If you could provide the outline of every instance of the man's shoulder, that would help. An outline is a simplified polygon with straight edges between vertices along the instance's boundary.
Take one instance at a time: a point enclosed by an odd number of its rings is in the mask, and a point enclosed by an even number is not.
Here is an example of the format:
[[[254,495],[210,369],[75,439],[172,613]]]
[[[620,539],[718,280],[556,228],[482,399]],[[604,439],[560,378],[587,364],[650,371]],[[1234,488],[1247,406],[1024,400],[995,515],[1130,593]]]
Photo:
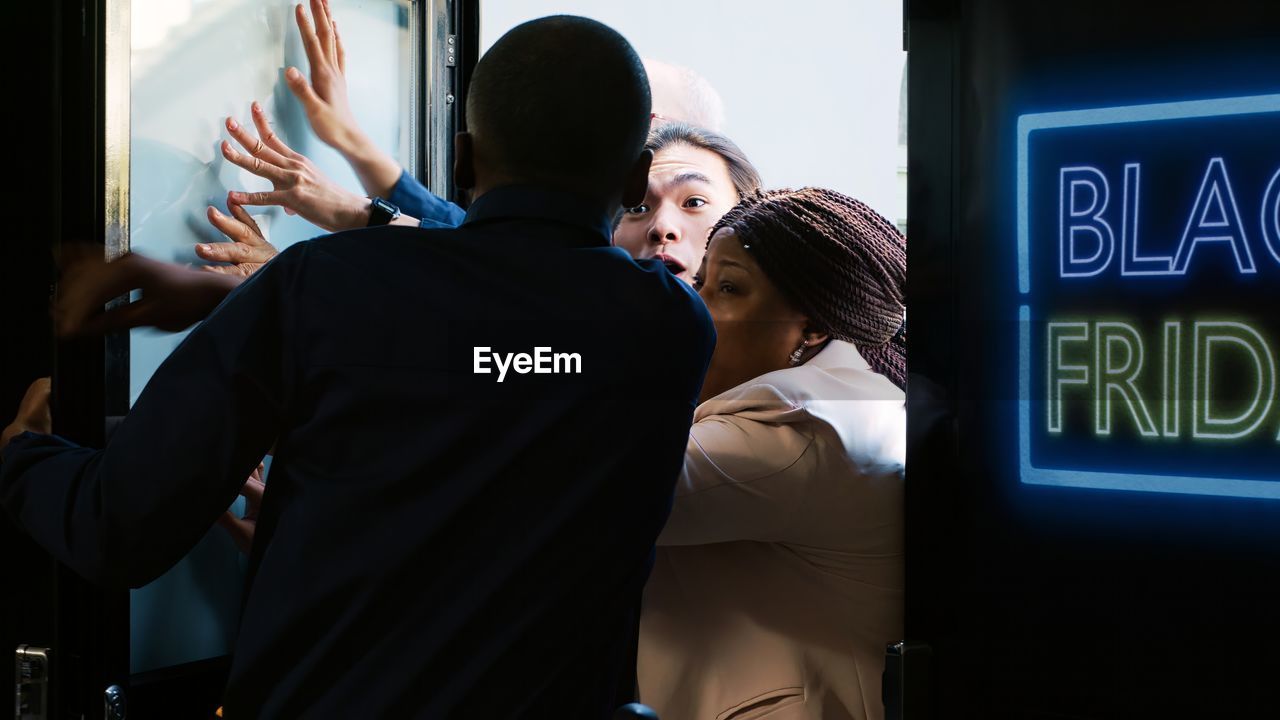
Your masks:
[[[367,272],[379,277],[416,271],[448,278],[459,268],[485,267],[485,282],[500,282],[500,278],[511,278],[546,289],[557,288],[565,299],[575,296],[587,302],[621,313],[621,322],[642,322],[660,317],[666,331],[679,334],[712,335],[710,315],[694,291],[655,260],[634,260],[624,250],[611,246],[551,250],[543,238],[523,243],[518,233],[503,232],[501,228],[465,226],[454,228],[424,228],[401,226],[357,229],[320,237],[299,245],[308,245],[308,264],[318,269],[326,266],[349,275]]]
[[[705,304],[693,289],[674,275],[658,260],[633,260],[624,250],[612,248],[619,256],[612,272],[603,273],[592,283],[601,303],[608,303],[610,312],[617,313],[615,324],[630,336],[643,339],[642,345],[649,351],[673,360],[672,352],[678,347],[682,357],[695,364],[706,364],[714,347],[716,336],[713,323]]]
[[[473,235],[460,228],[445,227],[427,228],[408,226],[383,226],[349,230],[315,238],[299,245],[307,245],[308,265],[319,271],[327,269],[349,273],[366,273],[376,277],[429,274],[433,276],[448,275],[458,262],[481,263],[489,249]]]
[[[712,320],[705,304],[692,287],[674,275],[659,261],[655,259],[631,261],[655,279],[655,291],[665,297],[668,307],[687,316],[693,325],[699,328],[712,326]]]
[[[421,227],[395,225],[352,229],[314,238],[305,244],[321,253],[339,256],[375,253],[380,254],[393,253],[398,250],[411,249],[421,252],[429,252],[433,243],[447,242],[460,236],[459,228],[442,225]]]

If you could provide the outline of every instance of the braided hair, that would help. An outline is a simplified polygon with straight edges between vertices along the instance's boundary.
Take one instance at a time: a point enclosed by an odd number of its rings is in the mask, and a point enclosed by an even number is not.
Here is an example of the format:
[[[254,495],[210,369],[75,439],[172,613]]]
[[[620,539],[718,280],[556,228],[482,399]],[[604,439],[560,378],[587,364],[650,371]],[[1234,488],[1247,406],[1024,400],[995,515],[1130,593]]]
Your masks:
[[[816,187],[798,190],[757,191],[747,196],[715,224],[710,235],[725,227],[732,229],[768,277],[795,308],[806,315],[815,328],[836,339],[852,342],[873,370],[906,390],[905,278],[906,274],[906,240],[896,227],[864,203],[837,192]]]

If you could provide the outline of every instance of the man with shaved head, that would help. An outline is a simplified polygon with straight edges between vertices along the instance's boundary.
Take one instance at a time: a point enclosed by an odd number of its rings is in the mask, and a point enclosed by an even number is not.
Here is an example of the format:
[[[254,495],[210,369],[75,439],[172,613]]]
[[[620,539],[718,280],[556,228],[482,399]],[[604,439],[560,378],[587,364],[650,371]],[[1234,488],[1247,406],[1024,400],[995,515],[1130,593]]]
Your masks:
[[[610,244],[611,219],[620,206],[642,201],[650,156],[643,149],[651,97],[640,60],[621,35],[594,21],[561,15],[520,25],[497,42],[475,69],[468,104],[470,132],[458,135],[456,178],[475,198],[457,229],[422,229],[376,201],[339,208],[374,227],[326,236],[290,247],[233,291],[160,367],[104,450],[82,448],[50,434],[38,411],[26,407],[3,437],[0,498],[10,515],[62,561],[91,580],[136,588],[161,574],[187,552],[231,503],[245,478],[274,443],[274,461],[251,550],[249,587],[225,697],[225,717],[604,718],[628,691],[638,600],[669,505],[713,341],[710,318],[691,290],[655,260],[636,261]],[[148,295],[162,281],[137,257],[98,276]],[[226,276],[170,268],[158,271],[167,285],[223,282]],[[180,327],[182,307],[172,306],[166,323]]]
[[[469,133],[460,134],[457,148],[464,168],[470,161],[486,164],[485,169],[496,175],[518,174],[521,179],[585,194],[598,194],[608,188],[611,202],[619,201],[618,179],[629,178],[629,191],[641,190],[647,179],[630,175],[643,164],[638,162],[649,127],[650,93],[643,66],[623,37],[612,31],[586,34],[581,27],[606,27],[579,17],[558,16],[516,26],[504,36],[506,43],[495,43],[476,67],[466,98]],[[473,178],[465,175],[457,180],[465,187],[473,187]],[[572,43],[563,42],[568,31],[582,36]],[[570,71],[548,71],[548,67],[574,68]]]

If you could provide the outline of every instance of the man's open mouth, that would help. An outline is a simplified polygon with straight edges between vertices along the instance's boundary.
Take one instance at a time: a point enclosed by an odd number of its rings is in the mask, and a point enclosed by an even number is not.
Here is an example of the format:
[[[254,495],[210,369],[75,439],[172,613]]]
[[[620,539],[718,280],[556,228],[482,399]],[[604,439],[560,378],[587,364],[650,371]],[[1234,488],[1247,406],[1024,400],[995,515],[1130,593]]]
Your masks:
[[[660,253],[654,257],[661,261],[668,270],[674,275],[678,275],[684,272],[687,268],[680,261],[671,256],[664,253]]]

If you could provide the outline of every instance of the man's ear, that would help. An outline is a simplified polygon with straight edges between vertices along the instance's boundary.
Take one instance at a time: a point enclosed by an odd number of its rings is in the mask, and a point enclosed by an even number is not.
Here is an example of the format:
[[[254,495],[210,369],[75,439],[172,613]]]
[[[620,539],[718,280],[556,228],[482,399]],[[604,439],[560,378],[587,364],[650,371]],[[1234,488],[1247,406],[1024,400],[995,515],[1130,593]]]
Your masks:
[[[630,208],[642,204],[647,193],[649,172],[653,158],[653,152],[648,149],[644,149],[629,171],[625,182],[621,199],[622,208]]]
[[[474,189],[476,180],[475,163],[472,136],[467,132],[457,132],[454,137],[454,148],[455,158],[453,170],[453,177],[455,186],[461,189]]]

